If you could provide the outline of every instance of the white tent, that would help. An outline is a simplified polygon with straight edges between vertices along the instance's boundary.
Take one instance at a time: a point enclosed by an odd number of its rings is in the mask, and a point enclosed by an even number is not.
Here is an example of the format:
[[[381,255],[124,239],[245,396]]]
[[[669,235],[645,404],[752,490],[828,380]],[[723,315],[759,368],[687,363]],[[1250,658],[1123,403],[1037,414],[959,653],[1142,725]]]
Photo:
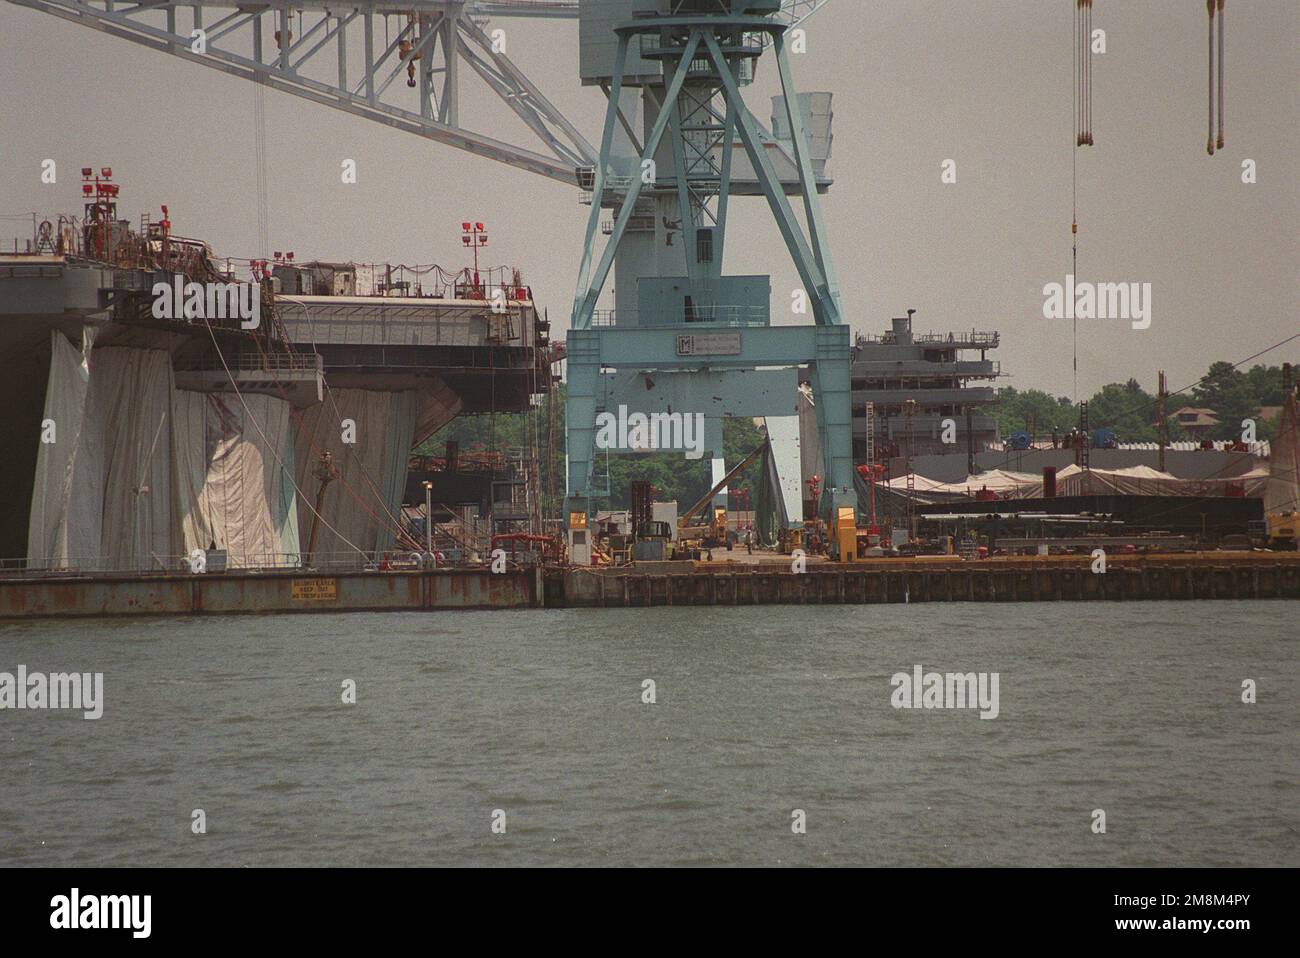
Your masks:
[[[1112,470],[1094,469],[1085,472],[1081,467],[1072,464],[1057,473],[1057,496],[1105,495],[1225,496],[1238,487],[1242,488],[1245,497],[1252,498],[1262,497],[1268,481],[1268,469],[1261,467],[1239,476],[1219,476],[1203,479],[1183,479],[1144,465]]]
[[[918,474],[913,474],[913,488],[918,492],[942,491],[947,484],[927,478]],[[877,483],[894,491],[906,493],[908,486],[908,478],[905,474],[891,479],[884,483]]]
[[[978,493],[986,491],[1005,499],[1029,498],[1041,495],[1042,487],[1042,477],[1034,474],[994,469],[981,473],[969,475],[964,481],[945,484],[935,491],[965,495],[975,497]]]

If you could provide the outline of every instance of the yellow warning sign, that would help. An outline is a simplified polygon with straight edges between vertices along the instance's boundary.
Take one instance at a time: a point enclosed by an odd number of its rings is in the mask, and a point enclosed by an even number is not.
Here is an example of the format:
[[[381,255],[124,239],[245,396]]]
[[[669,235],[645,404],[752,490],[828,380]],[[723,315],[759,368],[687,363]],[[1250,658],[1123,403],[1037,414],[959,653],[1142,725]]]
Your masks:
[[[337,580],[330,578],[319,578],[315,579],[293,579],[292,584],[292,600],[323,600],[330,601],[337,600]]]

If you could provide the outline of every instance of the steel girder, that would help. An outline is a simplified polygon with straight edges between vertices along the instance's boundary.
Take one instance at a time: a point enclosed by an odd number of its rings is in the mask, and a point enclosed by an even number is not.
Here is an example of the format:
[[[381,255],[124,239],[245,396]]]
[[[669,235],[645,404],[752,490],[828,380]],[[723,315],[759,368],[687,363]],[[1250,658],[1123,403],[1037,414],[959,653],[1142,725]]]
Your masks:
[[[227,0],[127,4],[110,0],[8,0],[17,5],[27,7],[194,62],[565,183],[577,184],[576,167],[593,164],[596,151],[508,57],[474,14],[568,16],[576,14],[576,5],[541,0],[535,3],[475,3],[464,0],[403,0],[401,7],[372,0],[343,0],[339,5],[310,0],[252,6]],[[460,125],[460,62],[462,58],[533,132],[549,154],[475,132]],[[375,50],[376,24],[384,16],[396,16],[402,27],[381,52]],[[400,73],[415,65],[419,89],[402,100],[390,87]],[[362,28],[360,75],[349,75],[349,27]],[[188,7],[190,30],[178,24],[177,10]],[[278,43],[277,35],[290,37],[288,43]],[[299,11],[296,24],[290,10]]]

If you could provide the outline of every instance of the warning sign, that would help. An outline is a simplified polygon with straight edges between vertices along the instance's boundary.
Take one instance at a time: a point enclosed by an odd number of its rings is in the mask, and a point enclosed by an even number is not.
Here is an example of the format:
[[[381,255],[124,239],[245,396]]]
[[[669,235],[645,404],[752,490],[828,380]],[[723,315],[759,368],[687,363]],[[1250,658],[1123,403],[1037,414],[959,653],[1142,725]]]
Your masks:
[[[292,584],[292,600],[319,600],[332,601],[337,600],[337,580],[330,578],[319,578],[315,579],[293,579]]]

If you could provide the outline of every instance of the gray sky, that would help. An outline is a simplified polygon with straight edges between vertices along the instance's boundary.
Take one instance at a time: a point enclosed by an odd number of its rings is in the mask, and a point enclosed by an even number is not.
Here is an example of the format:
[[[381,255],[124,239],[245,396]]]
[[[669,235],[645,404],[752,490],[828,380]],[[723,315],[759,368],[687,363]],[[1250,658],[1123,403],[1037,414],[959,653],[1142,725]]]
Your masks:
[[[1072,116],[1071,1],[836,0],[807,23],[809,51],[793,63],[799,89],[835,92],[834,190],[824,200],[846,316],[856,329],[876,331],[909,306],[918,309],[917,330],[997,329],[1005,384],[1071,394],[1070,324],[1042,318],[1043,284],[1063,281],[1070,266]],[[1291,0],[1233,0],[1228,6],[1225,151],[1206,156],[1206,15],[1200,0],[1097,0],[1093,26],[1107,31],[1108,53],[1094,58],[1094,148],[1079,151],[1080,281],[1153,283],[1151,328],[1139,331],[1118,320],[1080,322],[1080,393],[1132,376],[1153,389],[1157,368],[1167,369],[1173,389],[1193,382],[1213,359],[1239,360],[1300,331],[1297,164],[1300,5]],[[111,164],[122,187],[121,209],[133,220],[167,202],[176,232],[208,239],[222,256],[257,253],[252,84],[27,9],[0,5],[0,213],[79,211],[78,168]],[[485,220],[491,232],[490,263],[519,266],[562,336],[571,302],[587,210],[571,188],[281,93],[267,92],[270,245],[310,258],[464,265],[458,226],[463,219]],[[577,81],[577,24],[504,20],[511,56],[594,143],[599,141],[603,96]],[[762,199],[734,203],[726,271],[773,274],[774,316],[787,308],[796,275]],[[465,70],[462,124],[531,147],[528,130]],[[776,73],[767,59],[748,100],[766,123]],[[57,185],[40,184],[40,161],[48,156],[59,162]],[[1260,360],[1300,362],[1300,339]],[[941,184],[940,164],[949,157],[957,162],[958,184]],[[343,158],[357,160],[358,184],[339,183]],[[1241,161],[1258,164],[1258,184],[1241,184]],[[2,220],[0,239],[22,231]]]

